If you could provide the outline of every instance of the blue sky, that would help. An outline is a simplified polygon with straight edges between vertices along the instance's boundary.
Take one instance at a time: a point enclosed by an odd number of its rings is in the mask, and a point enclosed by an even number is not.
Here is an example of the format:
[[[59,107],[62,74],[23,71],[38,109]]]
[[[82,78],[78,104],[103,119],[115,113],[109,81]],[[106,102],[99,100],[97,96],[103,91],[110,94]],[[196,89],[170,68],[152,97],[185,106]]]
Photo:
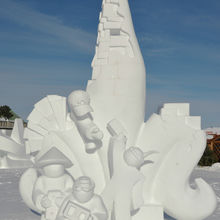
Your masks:
[[[91,69],[90,65],[94,52],[99,13],[101,8],[101,0],[4,0],[0,0],[0,105],[8,104],[18,114],[25,119],[31,111],[36,102],[48,94],[56,94],[66,96],[74,89],[84,89],[87,81],[91,76]],[[129,0],[136,32],[147,68],[147,108],[146,117],[157,111],[158,107],[167,102],[191,102],[191,115],[202,115],[202,127],[215,126],[220,126],[220,4],[220,0],[186,0],[182,1],[172,0]]]

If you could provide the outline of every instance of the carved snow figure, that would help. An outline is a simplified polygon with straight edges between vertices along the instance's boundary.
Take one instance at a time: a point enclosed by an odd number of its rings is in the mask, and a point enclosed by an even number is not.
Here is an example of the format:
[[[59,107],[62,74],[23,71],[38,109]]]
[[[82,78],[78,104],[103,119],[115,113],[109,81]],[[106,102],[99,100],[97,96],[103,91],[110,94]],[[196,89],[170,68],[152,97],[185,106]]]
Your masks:
[[[84,102],[85,104],[76,107],[71,105],[72,95],[70,95],[69,110],[67,107],[67,98],[55,95],[49,95],[38,102],[28,117],[28,124],[24,134],[26,140],[25,144],[27,154],[36,154],[36,152],[41,155],[48,151],[49,146],[55,146],[75,165],[68,169],[68,171],[73,177],[75,179],[84,175],[88,176],[95,180],[97,193],[99,193],[105,188],[105,175],[99,156],[97,152],[93,152],[89,154],[85,151],[83,138],[85,135],[85,130],[91,132],[91,134],[95,134],[97,128],[90,117],[90,112],[91,108],[88,102]],[[83,101],[85,96],[88,101],[89,99],[88,94],[85,92],[80,91],[71,93],[75,95],[77,93],[83,96]],[[71,115],[75,114],[79,115],[83,113],[83,117],[72,119]],[[84,130],[79,130],[79,124],[82,122]],[[91,124],[96,128],[90,130]],[[102,133],[99,129],[98,133]],[[97,143],[95,140],[93,143]],[[101,138],[102,135],[98,136]]]
[[[93,122],[91,113],[93,110],[90,105],[90,98],[87,92],[86,92],[82,90],[76,90],[71,93],[68,97],[68,104],[71,110],[70,115],[71,119],[74,120],[85,143],[85,148],[87,153],[92,153],[96,150],[102,145],[101,140],[103,138],[103,134],[94,122]]]
[[[146,161],[144,158],[149,155],[155,153],[154,151],[144,154],[141,149],[135,147],[131,147],[126,150],[126,146],[127,140],[126,136],[122,133],[124,129],[122,127],[116,120],[112,120],[108,125],[108,129],[115,135],[110,139],[109,150],[112,154],[112,159],[109,155],[110,166],[112,169],[112,175],[111,179],[108,183],[102,195],[107,208],[110,214],[112,211],[112,207],[114,207],[113,214],[112,218],[116,220],[124,219],[131,220],[131,210],[135,211],[143,205],[143,201],[142,194],[139,193],[142,191],[134,192],[135,188],[139,190],[143,188],[144,177],[139,170],[143,165],[148,163],[152,163],[152,161]]]
[[[71,176],[65,172],[65,168],[68,168],[72,166],[71,161],[63,155],[60,151],[53,147],[45,154],[39,158],[37,158],[36,165],[40,168],[42,168],[42,174],[37,180],[33,188],[33,200],[37,208],[42,211],[42,219],[49,220],[55,220],[58,209],[58,204],[56,203],[56,199],[64,198],[66,196],[70,193],[73,185],[73,180]]]
[[[66,198],[63,202],[61,206],[57,217],[56,220],[107,220],[108,216],[107,211],[105,207],[101,197],[95,194],[94,193],[95,184],[94,183],[89,177],[83,176],[77,179],[74,184],[72,194]]]
[[[26,153],[35,155],[37,151],[41,155],[48,151],[48,147],[54,144],[75,165],[68,170],[75,179],[81,176],[88,176],[95,181],[97,194],[102,192],[108,210],[112,210],[113,200],[116,220],[130,220],[130,204],[134,209],[141,208],[137,213],[133,213],[132,220],[143,220],[147,219],[162,220],[164,211],[174,218],[184,220],[201,220],[207,218],[214,210],[216,206],[216,197],[211,187],[201,179],[195,179],[196,188],[191,188],[189,182],[190,175],[205,150],[206,142],[205,133],[201,130],[200,117],[190,116],[188,103],[182,103],[165,104],[161,110],[160,114],[153,114],[146,123],[144,119],[145,115],[146,76],[144,63],[134,30],[129,7],[128,0],[103,0],[95,54],[92,64],[92,78],[88,82],[86,91],[89,95],[91,104],[86,94],[81,100],[84,102],[80,104],[78,109],[70,99],[68,113],[66,98],[55,95],[48,96],[36,103],[34,109],[28,118],[29,122],[24,134]],[[113,139],[106,129],[106,125],[113,118],[117,118],[126,129],[125,138],[116,133]],[[142,152],[152,152],[157,150],[158,154],[150,154],[148,159],[155,162],[142,167],[143,158]],[[116,188],[112,187],[122,175],[125,179],[118,186],[122,191],[116,194]],[[139,146],[141,150],[133,149],[127,150],[126,146]],[[7,144],[14,147],[18,145],[10,140]],[[103,139],[100,131],[93,123],[93,119],[103,133]],[[89,149],[90,155],[84,150],[84,144]],[[135,161],[134,153],[139,158],[140,162]],[[91,112],[90,103],[95,112]],[[130,194],[125,194],[130,190],[133,190]],[[88,126],[89,136],[87,132],[87,122]],[[110,137],[112,140],[109,146]],[[120,169],[115,169],[116,165]]]
[[[59,207],[56,201],[64,198],[71,192],[73,184],[73,180],[71,176],[65,172],[65,168],[71,167],[72,165],[71,161],[67,158],[58,150],[53,146],[47,153],[37,158],[36,165],[42,174],[38,178],[37,171],[28,170],[24,173],[20,183],[20,189],[23,193],[23,195],[27,194],[28,189],[32,189],[32,193],[28,196],[33,198],[33,202],[27,201],[26,198],[28,197],[23,198],[26,203],[28,202],[29,207],[42,214],[42,220],[55,220],[57,212]],[[29,178],[29,184],[31,180],[34,185],[27,185],[27,183],[23,180]],[[32,175],[35,173],[37,175]]]

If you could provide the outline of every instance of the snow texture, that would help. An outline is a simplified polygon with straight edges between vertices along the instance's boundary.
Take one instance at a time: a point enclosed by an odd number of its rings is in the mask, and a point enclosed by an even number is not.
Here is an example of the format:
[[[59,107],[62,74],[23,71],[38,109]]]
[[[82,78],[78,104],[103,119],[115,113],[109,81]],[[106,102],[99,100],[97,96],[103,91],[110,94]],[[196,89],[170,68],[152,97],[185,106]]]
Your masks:
[[[0,220],[40,220],[40,216],[37,215],[27,208],[27,206],[23,202],[19,194],[18,186],[18,182],[21,175],[24,171],[24,169],[2,169],[0,172]],[[218,205],[216,211],[209,217],[205,220],[220,220],[220,164],[215,164],[214,166],[201,168],[201,167],[196,168],[193,173],[191,179],[193,179],[201,177],[211,185],[216,193],[218,201]],[[168,216],[164,216],[166,220],[174,220]],[[192,183],[193,186],[193,180]]]

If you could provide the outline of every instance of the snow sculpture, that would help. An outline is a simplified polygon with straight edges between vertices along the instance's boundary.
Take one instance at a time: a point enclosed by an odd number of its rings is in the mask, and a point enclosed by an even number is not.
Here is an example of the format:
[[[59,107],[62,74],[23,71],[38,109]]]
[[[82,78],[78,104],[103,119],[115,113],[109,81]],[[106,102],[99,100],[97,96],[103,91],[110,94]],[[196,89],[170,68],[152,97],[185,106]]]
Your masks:
[[[204,132],[200,130],[200,117],[189,117],[189,104],[165,104],[160,116],[155,114],[144,124],[145,102],[145,69],[143,60],[135,34],[127,0],[104,0],[102,6],[102,11],[100,15],[100,21],[98,32],[96,51],[92,64],[93,70],[92,80],[88,81],[87,90],[90,95],[91,101],[94,111],[94,119],[103,131],[106,124],[113,118],[120,120],[121,124],[126,128],[127,146],[137,146],[144,152],[152,151],[157,151],[159,154],[153,154],[148,158],[155,162],[141,168],[141,172],[145,177],[144,185],[142,189],[144,202],[138,213],[132,217],[140,220],[148,218],[158,220],[163,218],[163,211],[178,219],[203,219],[212,213],[216,206],[216,198],[210,186],[202,180],[196,180],[197,188],[193,190],[189,185],[189,177],[193,169],[198,162],[205,148],[206,142]],[[103,147],[98,151],[105,171],[108,174],[108,141],[110,137],[108,132],[104,132]],[[138,191],[138,187],[134,187],[133,191]]]
[[[30,161],[30,157],[26,156],[24,144],[24,140],[23,136],[24,130],[23,123],[22,119],[15,119],[14,126],[12,132],[10,136],[5,135],[2,133],[0,133],[0,168],[7,168],[20,167],[24,167],[31,166],[32,162]]]
[[[94,183],[89,177],[83,176],[77,179],[74,184],[72,193],[63,201],[58,214],[56,220],[70,220],[74,219],[97,220],[107,220],[108,216],[107,211],[101,197],[98,195],[94,194],[95,183],[94,185]]]
[[[144,176],[139,169],[150,161],[144,161],[144,154],[140,149],[135,147],[131,147],[126,150],[127,139],[123,132],[118,129],[121,127],[119,123],[120,122],[112,121],[107,125],[113,130],[115,134],[110,140],[109,151],[112,152],[109,156],[110,167],[112,168],[111,180],[107,183],[102,195],[106,206],[108,210],[111,210],[112,206],[114,206],[114,219],[130,219],[130,212],[139,208],[143,203],[142,198],[140,191],[132,197],[131,194],[134,187],[137,186],[141,189],[144,182]],[[147,152],[146,156],[148,156],[154,152]]]
[[[59,201],[64,199],[71,192],[73,184],[73,180],[71,176],[65,172],[65,168],[71,167],[72,165],[71,161],[67,158],[56,148],[52,147],[45,154],[41,155],[36,158],[36,168],[29,168],[22,176],[20,183],[20,192],[23,199],[30,208],[35,211],[42,214],[42,220],[55,220],[59,207]],[[38,174],[41,170],[42,175],[38,176]]]
[[[210,186],[201,179],[195,179],[196,189],[192,189],[189,184],[189,177],[194,167],[196,166],[204,151],[206,146],[206,140],[205,133],[200,130],[200,117],[193,117],[189,116],[189,104],[176,104],[165,104],[161,111],[160,115],[153,114],[142,128],[142,133],[139,138],[137,144],[141,146],[144,151],[157,148],[159,154],[155,154],[155,158],[154,163],[150,166],[143,167],[142,172],[146,174],[148,180],[144,182],[143,193],[145,206],[143,206],[144,209],[136,219],[141,219],[141,216],[147,216],[147,213],[152,213],[152,207],[147,206],[145,205],[150,203],[153,205],[153,209],[158,210],[157,214],[154,210],[156,215],[160,212],[161,217],[163,210],[171,216],[177,219],[184,219],[188,220],[199,219],[203,219],[212,213],[216,206],[216,197]]]
[[[65,156],[71,160],[74,165],[67,171],[76,179],[81,176],[85,175],[96,181],[96,192],[101,193],[104,188],[105,184],[105,178],[101,162],[100,162],[98,154],[94,151],[92,154],[88,154],[83,146],[85,142],[83,138],[85,135],[84,131],[89,131],[93,132],[93,129],[89,130],[79,130],[77,122],[73,121],[71,118],[71,112],[75,112],[72,110],[72,106],[69,106],[70,114],[67,108],[67,101],[65,97],[55,95],[51,95],[46,97],[41,100],[36,104],[34,109],[31,113],[28,118],[28,127],[25,129],[24,136],[26,139],[25,145],[26,147],[26,152],[29,154],[34,154],[38,153],[39,155],[43,154],[48,151],[51,146],[56,146],[56,148],[62,152]],[[87,119],[85,117],[81,120],[86,120],[86,123],[82,126],[87,126],[86,124],[88,121],[88,128],[93,123],[89,115]]]
[[[144,123],[145,109],[145,67],[133,27],[129,6],[127,0],[103,0],[95,55],[92,64],[93,71],[92,78],[88,83],[86,91],[75,91],[67,98],[56,95],[50,95],[36,103],[34,109],[28,117],[28,125],[24,133],[26,154],[34,155],[36,162],[54,146],[72,162],[73,166],[67,169],[68,173],[76,180],[73,187],[73,191],[64,200],[60,199],[55,212],[51,208],[52,219],[70,219],[82,212],[84,219],[103,219],[128,220],[163,220],[164,211],[174,218],[184,220],[200,220],[205,218],[213,212],[216,206],[216,197],[210,186],[200,178],[195,180],[196,188],[191,188],[189,184],[189,178],[192,171],[197,164],[204,151],[206,143],[205,135],[200,126],[200,117],[189,116],[189,103],[169,103],[164,105],[159,114],[154,114]],[[22,197],[26,203],[31,209],[40,212],[41,207],[37,205],[37,199],[33,203],[32,198],[33,188],[23,187],[29,185],[35,186],[37,177],[36,169],[30,168],[22,177],[20,183],[20,189]],[[87,185],[91,194],[86,194],[87,190],[77,191],[78,185],[81,190],[81,184]],[[93,197],[93,180],[96,184],[95,195],[102,195]],[[46,198],[41,205],[45,207],[49,206]],[[49,167],[53,170],[55,162]],[[54,177],[54,186],[58,183]],[[51,197],[61,197],[56,194]],[[43,176],[48,174],[44,171]]]
[[[65,168],[71,167],[72,163],[61,153],[55,148],[51,148],[46,154],[37,159],[36,164],[39,168],[42,168],[42,174],[36,181],[33,187],[33,196],[32,194],[33,201],[36,206],[42,213],[42,219],[46,219],[50,220],[55,219],[58,211],[57,199],[58,200],[65,198],[71,190],[73,185],[73,180],[71,176],[65,173]]]
[[[83,139],[85,143],[85,148],[87,153],[92,153],[96,150],[97,150],[98,146],[101,146],[101,140],[103,137],[103,133],[99,129],[94,123],[92,120],[91,112],[93,111],[90,105],[90,99],[89,95],[85,91],[79,90],[75,91],[74,91],[69,95],[68,99],[68,103],[71,111],[70,114],[71,119],[75,122]]]

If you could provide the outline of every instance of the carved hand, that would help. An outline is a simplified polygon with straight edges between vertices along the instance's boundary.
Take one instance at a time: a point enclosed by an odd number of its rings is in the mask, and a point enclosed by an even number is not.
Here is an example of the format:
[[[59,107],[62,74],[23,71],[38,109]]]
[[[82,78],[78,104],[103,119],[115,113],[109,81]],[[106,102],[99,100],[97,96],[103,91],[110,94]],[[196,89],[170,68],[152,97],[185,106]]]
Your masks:
[[[52,204],[52,203],[47,196],[44,196],[41,201],[41,203],[42,207],[47,208],[49,208]]]

